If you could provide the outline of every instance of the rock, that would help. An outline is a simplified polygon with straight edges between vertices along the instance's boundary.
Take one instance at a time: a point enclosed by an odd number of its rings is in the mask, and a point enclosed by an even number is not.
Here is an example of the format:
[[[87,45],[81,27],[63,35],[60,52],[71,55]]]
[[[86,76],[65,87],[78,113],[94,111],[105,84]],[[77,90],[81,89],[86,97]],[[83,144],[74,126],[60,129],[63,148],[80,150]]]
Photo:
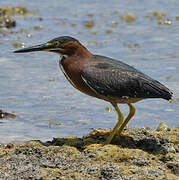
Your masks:
[[[169,130],[168,126],[164,123],[162,121],[157,128],[156,130],[159,131],[165,131]]]
[[[102,146],[111,130],[93,131],[82,138],[72,137],[60,138],[55,138],[51,141],[45,142],[37,141],[33,141],[11,144],[7,146],[7,144],[0,144],[0,179],[43,179],[78,179],[82,180],[91,179],[123,180],[136,179],[178,179],[178,163],[179,163],[178,159],[179,153],[178,149],[179,139],[179,128],[171,128],[170,131],[155,131],[149,128],[136,129],[131,127],[127,127],[124,132],[128,137],[115,137],[111,144],[109,145]]]

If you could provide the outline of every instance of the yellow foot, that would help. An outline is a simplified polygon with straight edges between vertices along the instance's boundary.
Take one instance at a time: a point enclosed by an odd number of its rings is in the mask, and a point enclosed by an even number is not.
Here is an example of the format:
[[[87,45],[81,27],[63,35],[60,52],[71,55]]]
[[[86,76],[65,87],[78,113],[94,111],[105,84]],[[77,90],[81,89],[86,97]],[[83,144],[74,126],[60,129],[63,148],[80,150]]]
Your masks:
[[[93,129],[93,132],[96,133],[100,134],[101,135],[105,135],[109,134],[109,131],[101,129]]]

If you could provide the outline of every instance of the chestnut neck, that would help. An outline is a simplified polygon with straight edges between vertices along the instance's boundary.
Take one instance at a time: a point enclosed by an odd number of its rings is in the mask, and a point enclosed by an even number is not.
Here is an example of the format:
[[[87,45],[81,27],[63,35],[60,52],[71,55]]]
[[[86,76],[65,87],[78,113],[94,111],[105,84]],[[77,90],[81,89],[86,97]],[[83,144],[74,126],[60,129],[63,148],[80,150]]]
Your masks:
[[[91,52],[86,49],[88,48],[86,48],[81,44],[77,41],[75,42],[73,42],[72,46],[67,49],[65,53],[64,51],[64,55],[66,55],[68,57],[75,57],[73,56],[78,57],[88,57],[92,56],[92,53]]]

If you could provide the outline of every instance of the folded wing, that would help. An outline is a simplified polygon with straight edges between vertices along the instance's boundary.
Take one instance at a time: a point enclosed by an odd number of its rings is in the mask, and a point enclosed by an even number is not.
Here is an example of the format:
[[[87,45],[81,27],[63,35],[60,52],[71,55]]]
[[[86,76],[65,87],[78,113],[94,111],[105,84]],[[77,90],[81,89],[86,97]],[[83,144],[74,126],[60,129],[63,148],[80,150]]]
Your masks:
[[[123,98],[127,97],[128,98],[162,98],[167,100],[171,99],[172,94],[169,89],[157,81],[153,79],[132,67],[122,62],[111,59],[105,59],[104,57],[100,56],[95,56],[94,59],[94,63],[91,64],[84,69],[82,73],[82,77],[84,81],[92,90],[101,95],[108,96],[115,96]]]

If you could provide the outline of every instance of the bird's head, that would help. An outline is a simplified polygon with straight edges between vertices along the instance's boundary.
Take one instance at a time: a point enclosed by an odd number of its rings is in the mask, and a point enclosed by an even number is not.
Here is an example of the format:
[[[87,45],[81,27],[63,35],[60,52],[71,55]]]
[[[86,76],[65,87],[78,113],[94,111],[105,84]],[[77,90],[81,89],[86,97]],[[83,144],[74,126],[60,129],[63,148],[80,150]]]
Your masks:
[[[80,51],[84,53],[90,52],[84,47],[84,46],[79,43],[79,41],[74,38],[67,36],[62,36],[51,40],[46,43],[29,47],[14,51],[14,53],[23,53],[30,52],[41,51],[54,52],[59,54],[63,56],[68,56],[68,57],[73,55],[78,52],[79,53]]]

